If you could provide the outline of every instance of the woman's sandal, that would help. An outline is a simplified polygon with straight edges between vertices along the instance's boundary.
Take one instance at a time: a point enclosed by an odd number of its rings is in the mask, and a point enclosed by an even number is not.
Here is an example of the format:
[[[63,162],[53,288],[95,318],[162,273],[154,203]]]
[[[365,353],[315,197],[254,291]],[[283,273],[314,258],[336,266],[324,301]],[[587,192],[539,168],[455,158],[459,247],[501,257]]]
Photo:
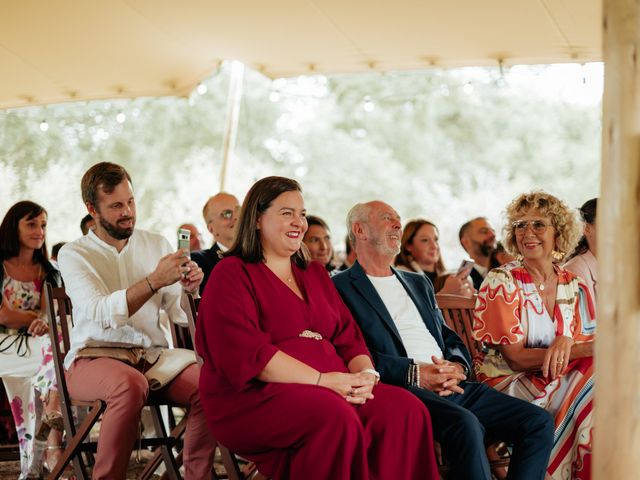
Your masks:
[[[54,450],[62,450],[63,446],[59,445],[48,446],[46,444],[49,434],[52,429],[62,432],[64,431],[64,425],[61,412],[50,412],[43,415],[40,427],[34,438],[33,447],[32,464],[30,473],[28,478],[39,478],[43,467],[47,472],[51,471],[51,467],[56,465],[49,465],[50,460],[45,453]]]

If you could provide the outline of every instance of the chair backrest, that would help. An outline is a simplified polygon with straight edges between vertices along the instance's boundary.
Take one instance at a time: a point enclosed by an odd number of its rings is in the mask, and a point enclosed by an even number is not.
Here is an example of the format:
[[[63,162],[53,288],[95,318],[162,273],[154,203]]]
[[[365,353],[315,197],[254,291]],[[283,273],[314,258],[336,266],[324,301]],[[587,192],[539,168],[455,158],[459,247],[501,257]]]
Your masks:
[[[199,364],[203,364],[203,360],[198,353],[196,348],[195,339],[195,329],[197,314],[197,310],[196,301],[192,294],[184,292],[182,296],[181,301],[181,306],[185,312],[188,322],[188,329],[192,346],[194,351],[196,352],[196,357]]]
[[[443,314],[446,324],[458,334],[467,347],[473,359],[483,352],[483,346],[481,342],[476,341],[473,337],[473,314],[477,296],[467,297],[457,295],[445,294],[436,294],[436,301]]]
[[[64,359],[70,348],[70,325],[73,325],[72,310],[72,306],[70,298],[66,294],[64,287],[55,287],[46,281],[44,290],[48,321],[49,325],[54,365],[61,403],[61,407],[65,410],[66,415],[64,415],[65,420],[73,418],[71,407],[71,401],[69,397],[64,370]],[[75,432],[74,425],[67,425],[70,431]]]

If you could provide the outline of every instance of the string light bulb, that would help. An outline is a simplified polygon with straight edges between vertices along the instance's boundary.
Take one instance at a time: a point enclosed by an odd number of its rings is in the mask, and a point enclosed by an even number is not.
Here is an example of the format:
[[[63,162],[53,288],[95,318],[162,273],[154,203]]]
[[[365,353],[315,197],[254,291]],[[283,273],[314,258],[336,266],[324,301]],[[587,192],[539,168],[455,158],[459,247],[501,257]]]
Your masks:
[[[196,90],[199,95],[204,95],[207,91],[208,90],[206,85],[204,83],[201,83],[197,86]]]
[[[43,132],[44,132],[48,131],[49,127],[49,125],[47,121],[43,119],[40,123],[39,126],[40,130]]]
[[[371,98],[369,96],[365,96],[363,100],[363,109],[367,112],[371,112],[375,109],[375,105]]]
[[[126,114],[121,111],[117,113],[115,118],[117,122],[121,124],[125,122],[126,118]]]

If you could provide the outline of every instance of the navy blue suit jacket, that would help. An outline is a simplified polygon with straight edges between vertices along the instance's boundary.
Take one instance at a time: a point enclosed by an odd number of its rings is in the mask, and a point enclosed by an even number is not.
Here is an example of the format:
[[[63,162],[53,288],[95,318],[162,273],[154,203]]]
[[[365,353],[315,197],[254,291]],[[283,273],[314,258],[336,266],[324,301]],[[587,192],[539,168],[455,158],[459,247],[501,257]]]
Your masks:
[[[336,275],[332,279],[346,305],[361,328],[366,343],[372,355],[376,367],[385,383],[406,387],[408,369],[413,360],[407,357],[407,353],[395,324],[377,291],[366,275],[360,264],[356,261],[349,269]],[[455,332],[446,326],[442,314],[437,305],[432,283],[422,274],[391,269],[399,280],[416,306],[427,328],[438,344],[446,360],[462,363],[471,371],[471,360],[467,348]]]

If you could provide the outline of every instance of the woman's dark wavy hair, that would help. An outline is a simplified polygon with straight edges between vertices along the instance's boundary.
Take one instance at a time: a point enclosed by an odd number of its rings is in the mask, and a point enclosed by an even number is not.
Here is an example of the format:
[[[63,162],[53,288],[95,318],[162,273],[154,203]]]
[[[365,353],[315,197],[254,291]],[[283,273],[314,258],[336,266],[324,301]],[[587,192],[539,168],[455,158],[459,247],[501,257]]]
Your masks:
[[[587,201],[581,206],[579,211],[582,219],[585,223],[593,225],[596,220],[598,198],[594,198]],[[590,249],[586,238],[583,234],[575,249],[568,258],[569,259],[587,252]]]
[[[303,192],[297,181],[285,177],[271,176],[257,181],[248,192],[242,206],[238,221],[238,227],[233,245],[223,256],[236,256],[249,263],[258,263],[264,261],[264,255],[257,225],[258,219],[271,205],[276,198],[283,193],[291,191]],[[305,245],[301,242],[301,247],[292,257],[295,264],[305,269],[309,261],[309,255]]]
[[[46,210],[37,203],[30,201],[20,201],[13,205],[7,212],[0,226],[0,258],[7,259],[18,256],[20,251],[19,231],[18,229],[19,221],[24,218],[30,220],[38,216],[43,212],[47,214]],[[49,267],[48,255],[45,241],[40,249],[34,251],[33,255],[33,259],[45,267]]]
[[[413,259],[407,247],[412,244],[416,235],[422,226],[429,225],[435,229],[437,235],[439,235],[438,229],[436,225],[430,221],[423,219],[415,219],[408,222],[404,227],[401,242],[401,248],[400,252],[396,257],[394,263],[397,266],[403,266],[412,270],[411,263]],[[435,273],[439,276],[443,274],[446,270],[441,256],[440,254],[435,266]]]

